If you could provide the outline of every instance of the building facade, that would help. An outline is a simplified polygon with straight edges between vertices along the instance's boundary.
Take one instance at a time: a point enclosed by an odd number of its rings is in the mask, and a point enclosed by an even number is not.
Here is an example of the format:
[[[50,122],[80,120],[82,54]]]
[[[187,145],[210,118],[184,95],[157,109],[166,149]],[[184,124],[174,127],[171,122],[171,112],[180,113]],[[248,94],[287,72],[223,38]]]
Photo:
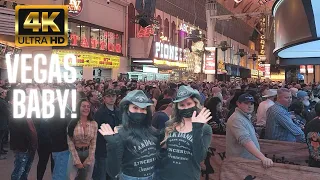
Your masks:
[[[117,79],[118,74],[122,72],[126,72],[128,67],[127,60],[127,22],[127,2],[123,0],[112,1],[108,4],[106,0],[80,0],[80,5],[78,11],[73,11],[72,6],[73,1],[67,0],[45,0],[41,1],[25,0],[17,0],[16,4],[37,5],[68,5],[69,9],[69,22],[68,26],[69,30],[69,41],[68,46],[64,47],[15,47],[21,49],[21,53],[30,53],[34,55],[38,53],[45,53],[49,58],[52,53],[56,53],[61,56],[67,53],[74,53],[77,57],[77,62],[76,69],[78,78],[102,80],[100,79]],[[14,16],[10,20],[12,21],[13,25],[9,36],[14,36]],[[0,34],[5,34],[6,32],[0,29]],[[14,12],[14,8],[11,8],[11,13]],[[33,64],[31,60],[29,64]],[[10,10],[10,7],[5,8]]]

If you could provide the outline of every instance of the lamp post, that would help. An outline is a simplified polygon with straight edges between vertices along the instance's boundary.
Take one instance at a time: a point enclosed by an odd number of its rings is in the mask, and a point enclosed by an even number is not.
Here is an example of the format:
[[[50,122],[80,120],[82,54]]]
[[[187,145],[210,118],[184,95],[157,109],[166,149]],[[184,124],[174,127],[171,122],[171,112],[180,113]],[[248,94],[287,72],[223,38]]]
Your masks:
[[[217,19],[215,18],[210,18],[217,15],[217,11],[216,0],[207,0],[206,5],[206,11],[207,29],[207,46],[209,47],[213,47],[214,45],[214,37],[215,27]],[[215,74],[207,74],[207,81],[210,82],[214,81],[217,73],[217,71],[215,71]],[[217,67],[217,64],[214,65]]]

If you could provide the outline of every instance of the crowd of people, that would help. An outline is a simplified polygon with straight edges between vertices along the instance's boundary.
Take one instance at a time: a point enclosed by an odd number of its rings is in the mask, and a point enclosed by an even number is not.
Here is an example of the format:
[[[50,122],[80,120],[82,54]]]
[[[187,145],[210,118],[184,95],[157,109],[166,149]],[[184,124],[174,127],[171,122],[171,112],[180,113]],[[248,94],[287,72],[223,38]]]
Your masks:
[[[213,134],[226,135],[226,158],[239,157],[261,161],[264,167],[271,167],[274,163],[260,152],[259,138],[272,140],[307,143],[310,155],[308,164],[313,167],[320,167],[320,84],[307,84],[271,82],[240,83],[232,82],[177,82],[151,81],[143,82],[132,80],[127,82],[121,81],[102,81],[98,83],[92,80],[80,80],[73,84],[11,84],[0,80],[0,136],[1,152],[0,159],[4,160],[8,151],[4,149],[4,144],[10,142],[10,149],[14,152],[15,158],[13,171],[11,176],[11,180],[26,180],[32,164],[37,162],[37,179],[42,180],[50,158],[52,176],[52,180],[75,179],[86,179],[103,180],[110,179],[131,180],[136,179],[145,180],[154,179],[158,180],[199,179],[201,170],[200,163],[205,159]],[[53,118],[45,119],[28,118],[16,119],[12,118],[12,93],[13,89],[23,89],[28,93],[32,89],[76,89],[78,93],[77,119],[71,118],[71,98],[67,101],[66,110],[66,118],[60,118],[59,103],[55,102],[55,114]],[[32,162],[37,152],[39,161]]]

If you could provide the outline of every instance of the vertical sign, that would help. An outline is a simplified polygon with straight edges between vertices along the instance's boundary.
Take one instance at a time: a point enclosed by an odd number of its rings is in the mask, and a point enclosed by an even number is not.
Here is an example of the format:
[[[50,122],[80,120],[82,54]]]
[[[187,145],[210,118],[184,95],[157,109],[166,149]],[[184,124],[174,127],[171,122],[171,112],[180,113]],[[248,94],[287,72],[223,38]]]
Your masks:
[[[300,72],[301,74],[305,74],[306,72],[306,66],[304,65],[300,65]]]
[[[209,52],[210,50],[210,53],[209,54],[205,54],[204,70],[204,73],[207,74],[215,74],[215,52],[216,48],[210,48]]]
[[[265,72],[265,78],[270,78],[271,77],[270,74],[270,64],[264,64]]]
[[[260,56],[264,56],[266,55],[265,50],[265,44],[266,36],[265,38],[266,24],[266,18],[264,15],[264,17],[260,19],[260,32],[262,35],[260,37],[260,50],[259,54]]]
[[[313,74],[314,72],[313,65],[307,65],[307,70],[308,74]]]

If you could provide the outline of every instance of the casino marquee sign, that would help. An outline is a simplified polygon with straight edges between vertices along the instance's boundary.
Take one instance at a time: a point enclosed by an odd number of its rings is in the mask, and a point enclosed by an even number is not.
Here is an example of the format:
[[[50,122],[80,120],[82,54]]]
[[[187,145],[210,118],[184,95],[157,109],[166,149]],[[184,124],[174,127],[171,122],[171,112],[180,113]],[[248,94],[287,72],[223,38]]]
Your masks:
[[[68,5],[68,15],[71,17],[75,17],[79,16],[83,9],[83,0],[64,0],[64,5]]]

